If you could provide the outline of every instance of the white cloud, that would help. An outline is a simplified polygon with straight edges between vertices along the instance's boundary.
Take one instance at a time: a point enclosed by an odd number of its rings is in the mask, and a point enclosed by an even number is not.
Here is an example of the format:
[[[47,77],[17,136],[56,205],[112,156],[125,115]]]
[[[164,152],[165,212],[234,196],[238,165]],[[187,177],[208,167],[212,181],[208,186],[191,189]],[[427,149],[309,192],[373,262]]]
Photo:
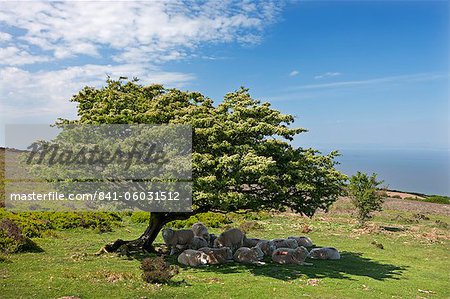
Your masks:
[[[290,72],[289,75],[291,77],[297,76],[299,73],[297,70],[294,70]]]
[[[214,57],[214,53],[204,53],[198,50],[205,44],[236,43],[243,45],[252,45],[260,42],[265,28],[275,21],[283,5],[282,1],[220,1],[174,0],[170,1],[69,1],[63,2],[45,1],[2,1],[0,8],[0,66],[0,104],[2,121],[13,116],[16,121],[19,117],[48,115],[52,120],[74,111],[74,104],[69,102],[70,97],[85,85],[96,86],[102,85],[107,74],[115,78],[120,76],[137,77],[145,84],[160,83],[179,88],[196,78],[193,74],[164,71],[163,66],[166,62],[192,58]]]
[[[383,77],[363,80],[343,81],[329,83],[317,84],[303,85],[292,88],[293,90],[312,89],[320,89],[342,87],[352,87],[362,85],[370,85],[383,83],[404,82],[430,81],[436,80],[444,78],[448,78],[448,74],[436,74],[424,73],[415,74],[394,76]]]
[[[0,68],[0,97],[2,105],[2,112],[6,115],[13,113],[15,117],[21,116],[43,115],[41,114],[54,115],[53,120],[74,111],[74,104],[69,102],[70,97],[84,86],[98,86],[103,85],[107,75],[117,78],[120,76],[136,76],[146,83],[162,83],[170,86],[177,87],[182,85],[189,81],[194,79],[194,75],[174,72],[167,72],[156,70],[150,70],[138,65],[124,65],[115,66],[111,65],[87,65],[79,67],[69,67],[61,70],[51,71],[30,72],[16,67],[8,67]]]
[[[0,65],[18,65],[33,64],[39,62],[44,62],[49,60],[49,57],[44,56],[32,55],[26,51],[13,46],[8,46],[10,47],[0,48]]]
[[[277,101],[300,100],[317,98],[319,94],[323,96],[331,96],[336,95],[339,90],[350,90],[358,88],[377,88],[394,85],[404,84],[408,84],[404,86],[410,86],[411,83],[418,82],[428,82],[442,80],[449,80],[449,73],[418,73],[416,74],[410,74],[394,76],[389,76],[362,80],[342,81],[328,83],[314,84],[310,84],[293,86],[279,90],[272,96],[268,95],[272,101]]]
[[[279,11],[279,1],[253,3],[234,1],[194,1],[116,1],[112,2],[100,1],[90,2],[80,1],[58,2],[3,2],[0,11],[0,21],[8,26],[22,29],[25,33],[16,39],[16,43],[35,46],[41,50],[51,52],[53,59],[63,59],[83,55],[98,57],[102,51],[113,52],[114,60],[123,63],[157,62],[182,59],[204,43],[238,42],[248,44],[260,42],[263,29],[272,22]]]
[[[316,79],[320,79],[329,77],[333,77],[341,75],[341,73],[337,72],[326,72],[326,73],[319,75],[317,75],[313,78]]]
[[[4,32],[0,32],[0,42],[4,42],[9,41],[12,39],[12,35],[9,34]]]

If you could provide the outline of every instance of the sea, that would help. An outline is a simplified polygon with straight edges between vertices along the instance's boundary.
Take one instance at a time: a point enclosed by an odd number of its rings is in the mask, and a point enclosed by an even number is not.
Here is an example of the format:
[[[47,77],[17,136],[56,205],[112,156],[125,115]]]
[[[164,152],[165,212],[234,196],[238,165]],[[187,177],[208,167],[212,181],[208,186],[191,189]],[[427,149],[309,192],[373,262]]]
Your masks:
[[[377,178],[384,181],[383,186],[391,190],[395,190],[419,193],[430,195],[441,195],[450,196],[450,150],[419,150],[365,149],[340,149],[341,156],[336,159],[340,164],[335,167],[347,175],[352,175],[359,171],[370,174],[377,173]],[[321,151],[325,153],[328,151]]]

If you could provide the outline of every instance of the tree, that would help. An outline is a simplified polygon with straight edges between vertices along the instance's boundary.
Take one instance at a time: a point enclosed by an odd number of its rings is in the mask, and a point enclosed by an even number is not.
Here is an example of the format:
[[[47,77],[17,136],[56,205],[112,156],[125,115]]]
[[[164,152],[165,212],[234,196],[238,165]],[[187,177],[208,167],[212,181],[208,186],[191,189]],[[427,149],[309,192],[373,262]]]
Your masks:
[[[374,172],[370,177],[365,173],[357,172],[358,173],[350,178],[350,183],[348,187],[349,194],[351,198],[353,203],[357,210],[357,217],[360,226],[364,225],[366,221],[372,218],[371,213],[375,211],[382,211],[383,198],[382,194],[378,191],[378,187],[384,182],[375,180],[377,176]]]
[[[210,211],[226,213],[230,211],[245,210],[282,210],[289,208],[295,212],[311,216],[319,209],[327,209],[337,198],[343,189],[346,177],[334,168],[337,151],[324,156],[314,149],[295,148],[289,143],[295,135],[307,131],[301,128],[291,128],[294,117],[272,109],[270,104],[252,99],[247,89],[243,88],[225,95],[223,102],[217,105],[210,99],[197,92],[187,92],[176,89],[167,89],[160,85],[141,86],[135,78],[128,82],[107,79],[107,85],[101,88],[85,87],[70,100],[78,103],[78,120],[60,120],[60,123],[87,124],[190,124],[193,129],[192,167],[193,183],[193,213],[151,213],[150,222],[146,230],[138,239],[131,241],[118,240],[106,247],[106,251],[114,251],[124,244],[142,247],[147,250],[151,250],[153,241],[164,225],[173,220],[186,219],[195,214]]]

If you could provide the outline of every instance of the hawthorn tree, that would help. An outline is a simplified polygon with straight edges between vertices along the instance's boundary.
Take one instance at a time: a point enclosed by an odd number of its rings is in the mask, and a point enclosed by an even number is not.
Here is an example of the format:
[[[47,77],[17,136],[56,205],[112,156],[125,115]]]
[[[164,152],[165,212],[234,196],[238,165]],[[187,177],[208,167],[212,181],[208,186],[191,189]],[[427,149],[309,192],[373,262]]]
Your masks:
[[[353,204],[357,210],[357,219],[359,223],[359,226],[363,226],[367,220],[371,219],[372,217],[371,213],[375,211],[381,211],[384,200],[382,194],[378,189],[383,182],[384,181],[377,181],[377,176],[374,172],[370,177],[367,173],[362,173],[358,171],[356,175],[354,175],[350,178],[350,182],[348,186],[348,192]]]
[[[135,79],[126,82],[108,79],[106,86],[99,88],[85,87],[70,100],[77,103],[78,120],[60,120],[60,123],[87,124],[186,124],[192,125],[192,147],[193,213],[151,213],[149,225],[138,239],[130,241],[119,240],[106,246],[106,251],[115,251],[122,245],[141,247],[151,251],[153,241],[166,223],[180,219],[186,219],[195,214],[210,211],[223,213],[240,210],[258,211],[263,210],[284,210],[288,208],[295,212],[311,216],[319,209],[327,209],[342,192],[346,177],[334,168],[337,151],[324,156],[314,149],[294,148],[290,143],[295,135],[307,131],[303,128],[291,128],[294,117],[271,108],[271,105],[251,98],[248,89],[242,88],[234,92],[226,94],[222,102],[215,105],[212,100],[197,92],[181,91],[177,89],[167,89],[160,85],[143,86]]]

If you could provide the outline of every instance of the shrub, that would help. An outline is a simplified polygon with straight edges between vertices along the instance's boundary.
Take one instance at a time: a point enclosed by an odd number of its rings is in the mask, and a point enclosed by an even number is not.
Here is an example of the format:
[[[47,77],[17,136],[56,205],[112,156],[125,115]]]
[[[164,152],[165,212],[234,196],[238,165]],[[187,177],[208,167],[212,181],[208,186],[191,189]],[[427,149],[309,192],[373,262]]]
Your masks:
[[[27,237],[41,237],[43,233],[49,230],[54,229],[60,230],[74,228],[88,228],[93,229],[99,232],[111,231],[113,225],[118,225],[122,219],[118,213],[106,212],[26,212],[18,213],[8,212],[1,208],[0,213],[0,218],[9,219],[15,223],[20,227],[23,234]]]
[[[42,251],[37,244],[27,237],[23,235],[21,228],[14,222],[9,219],[3,219],[0,223],[0,251],[4,253],[11,253],[33,251]]]
[[[150,213],[148,212],[133,212],[130,219],[132,223],[148,223],[150,219]]]
[[[168,226],[176,228],[187,228],[198,222],[202,222],[206,227],[211,228],[219,228],[224,226],[224,225],[232,223],[232,220],[226,215],[220,213],[206,212],[207,213],[202,213],[191,216],[189,219],[183,220],[178,220],[168,223]]]
[[[169,282],[171,278],[175,275],[179,273],[179,267],[175,265],[171,265],[165,261],[163,257],[156,257],[152,258],[145,258],[142,262],[140,267],[144,272],[142,275],[143,280],[149,283],[165,283]]]
[[[353,203],[357,210],[357,217],[358,221],[361,226],[369,219],[372,217],[371,214],[374,211],[381,211],[382,209],[383,198],[377,189],[377,187],[383,183],[376,180],[376,174],[374,173],[369,177],[366,173],[356,172],[358,173],[350,178],[350,183],[348,187],[348,191]]]
[[[444,196],[434,195],[430,195],[432,196],[427,196],[424,200],[424,201],[429,202],[437,203],[442,204],[450,204],[450,197]]]

